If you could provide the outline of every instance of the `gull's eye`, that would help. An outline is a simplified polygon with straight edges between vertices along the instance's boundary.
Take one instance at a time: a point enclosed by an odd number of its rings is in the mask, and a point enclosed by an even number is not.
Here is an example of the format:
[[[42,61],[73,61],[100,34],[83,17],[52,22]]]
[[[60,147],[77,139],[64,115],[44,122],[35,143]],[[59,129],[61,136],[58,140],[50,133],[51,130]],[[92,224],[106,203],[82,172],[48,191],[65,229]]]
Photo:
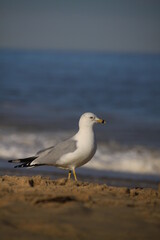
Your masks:
[[[92,117],[91,115],[90,119],[94,119],[93,115]]]

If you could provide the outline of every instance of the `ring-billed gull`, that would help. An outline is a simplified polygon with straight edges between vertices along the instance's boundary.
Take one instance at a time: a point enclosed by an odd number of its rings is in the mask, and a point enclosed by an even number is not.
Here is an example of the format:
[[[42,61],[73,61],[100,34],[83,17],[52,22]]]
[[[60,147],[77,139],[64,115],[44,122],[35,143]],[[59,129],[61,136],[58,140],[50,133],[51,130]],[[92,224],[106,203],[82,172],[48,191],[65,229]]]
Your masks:
[[[68,179],[70,179],[72,170],[75,180],[77,181],[76,173],[75,172],[75,168],[79,167],[85,164],[92,159],[96,151],[97,146],[96,141],[95,134],[93,128],[95,123],[100,123],[104,124],[106,121],[99,118],[94,114],[92,113],[85,113],[80,117],[79,124],[79,131],[72,137],[66,140],[61,142],[56,145],[42,150],[36,153],[36,155],[31,157],[25,158],[23,159],[9,160],[9,162],[16,163],[22,163],[14,167],[19,168],[24,167],[29,168],[44,165],[48,165],[58,167],[64,169],[69,170]]]

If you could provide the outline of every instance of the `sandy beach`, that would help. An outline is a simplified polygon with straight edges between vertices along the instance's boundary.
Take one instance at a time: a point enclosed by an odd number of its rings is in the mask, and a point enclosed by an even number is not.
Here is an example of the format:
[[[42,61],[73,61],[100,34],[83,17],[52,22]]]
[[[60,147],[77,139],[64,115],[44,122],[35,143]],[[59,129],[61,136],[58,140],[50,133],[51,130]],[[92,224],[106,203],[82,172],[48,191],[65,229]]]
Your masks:
[[[160,239],[160,187],[156,190],[151,189],[116,187],[111,187],[104,184],[100,185],[101,184],[82,182],[78,181],[77,183],[72,180],[68,181],[66,179],[52,180],[40,176],[28,177],[6,176],[0,176],[0,224],[1,240],[24,239],[113,239]]]

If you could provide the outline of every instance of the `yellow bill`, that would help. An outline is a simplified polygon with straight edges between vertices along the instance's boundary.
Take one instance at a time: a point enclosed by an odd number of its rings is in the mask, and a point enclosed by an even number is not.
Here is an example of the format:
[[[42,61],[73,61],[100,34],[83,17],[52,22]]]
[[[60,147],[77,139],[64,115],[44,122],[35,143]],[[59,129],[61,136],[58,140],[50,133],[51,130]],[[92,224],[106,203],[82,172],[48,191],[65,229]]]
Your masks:
[[[97,123],[106,124],[106,121],[102,119],[96,119]]]

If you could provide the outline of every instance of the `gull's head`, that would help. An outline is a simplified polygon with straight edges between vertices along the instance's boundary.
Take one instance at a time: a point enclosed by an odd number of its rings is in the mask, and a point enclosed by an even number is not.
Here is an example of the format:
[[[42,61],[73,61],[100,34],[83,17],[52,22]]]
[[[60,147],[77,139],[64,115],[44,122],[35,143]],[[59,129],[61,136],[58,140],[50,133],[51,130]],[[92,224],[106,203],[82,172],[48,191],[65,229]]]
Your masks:
[[[88,112],[86,113],[85,113],[80,117],[79,124],[80,127],[90,127],[94,125],[95,123],[99,123],[104,124],[106,123],[105,120],[102,119],[97,117],[95,114]]]

